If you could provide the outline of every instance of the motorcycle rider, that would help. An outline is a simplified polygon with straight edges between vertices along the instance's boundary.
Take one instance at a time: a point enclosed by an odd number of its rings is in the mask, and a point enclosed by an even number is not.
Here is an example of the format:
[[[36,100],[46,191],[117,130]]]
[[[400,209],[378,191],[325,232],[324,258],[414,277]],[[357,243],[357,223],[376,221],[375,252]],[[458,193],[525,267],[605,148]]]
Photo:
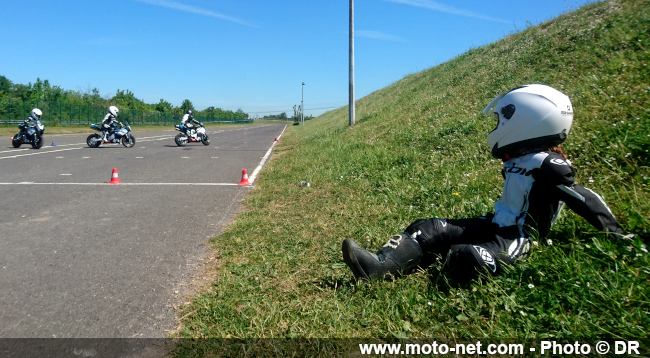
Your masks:
[[[487,139],[492,155],[504,162],[502,173],[505,179],[502,196],[494,207],[494,213],[483,217],[460,219],[419,219],[412,223],[401,233],[394,236],[375,254],[360,247],[350,238],[344,239],[342,247],[343,257],[357,280],[382,279],[401,276],[418,267],[424,268],[439,256],[447,256],[446,264],[451,277],[464,284],[477,277],[479,271],[492,276],[500,275],[503,265],[511,265],[528,253],[533,237],[540,239],[547,235],[564,204],[586,220],[598,230],[607,233],[610,239],[615,240],[634,235],[625,235],[623,230],[601,197],[590,189],[574,184],[575,171],[560,145],[568,137],[573,117],[573,108],[569,98],[552,87],[536,84],[516,88],[495,98],[482,112],[488,116],[496,116],[498,126],[488,134]]]
[[[35,125],[37,121],[41,120],[42,115],[42,111],[38,108],[34,108],[31,112],[30,116],[28,117],[24,120],[24,124],[28,124]]]
[[[37,108],[33,108],[30,114],[23,122],[19,127],[20,128],[21,136],[25,136],[26,135],[26,131],[28,127],[34,127],[39,133],[41,135],[43,134],[40,129],[37,125],[38,122],[42,116],[42,112],[41,110]]]
[[[116,119],[120,109],[113,105],[108,108],[108,112],[105,116],[101,123],[101,126],[103,130],[104,135],[103,140],[106,141],[108,137],[114,133],[117,125],[123,126],[121,125],[123,124]]]
[[[42,115],[42,111],[37,108],[33,108],[31,112],[30,116],[25,119],[23,123],[23,130],[28,127],[31,126],[37,127],[36,125],[39,120],[41,119]]]
[[[200,122],[194,119],[193,112],[192,110],[187,110],[183,117],[182,116],[181,124],[182,128],[184,128],[188,136],[193,137],[192,133],[195,127],[192,123],[196,123],[199,127],[204,125]]]

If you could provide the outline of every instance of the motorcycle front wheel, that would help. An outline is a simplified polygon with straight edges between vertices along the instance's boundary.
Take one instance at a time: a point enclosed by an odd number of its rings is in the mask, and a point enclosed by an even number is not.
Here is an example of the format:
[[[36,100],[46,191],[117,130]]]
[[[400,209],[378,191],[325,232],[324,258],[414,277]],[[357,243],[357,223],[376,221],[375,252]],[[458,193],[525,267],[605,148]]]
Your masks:
[[[202,134],[201,137],[201,142],[206,146],[210,144],[210,140],[208,136],[206,134]]]
[[[34,139],[32,143],[31,144],[34,150],[35,149],[39,149],[42,147],[43,143],[43,138],[39,135],[34,135]]]
[[[12,140],[12,144],[14,148],[19,148],[21,145],[22,144],[20,140],[20,134],[16,134],[13,138]]]
[[[130,148],[134,146],[136,141],[135,142],[135,138],[129,133],[122,137],[121,142],[125,147]]]
[[[175,141],[177,145],[182,147],[186,145],[188,141],[189,138],[183,133],[179,133],[175,138]]]
[[[97,148],[101,145],[102,141],[102,136],[98,134],[91,134],[91,135],[87,137],[87,145],[92,148]]]

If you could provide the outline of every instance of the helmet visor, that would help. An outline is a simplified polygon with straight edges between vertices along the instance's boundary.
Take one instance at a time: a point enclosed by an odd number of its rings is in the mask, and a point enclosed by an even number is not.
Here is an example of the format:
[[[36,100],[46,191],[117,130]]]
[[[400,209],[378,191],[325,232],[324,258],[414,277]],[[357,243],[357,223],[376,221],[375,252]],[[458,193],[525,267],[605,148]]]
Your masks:
[[[498,128],[499,124],[499,118],[498,113],[495,113],[495,109],[500,100],[503,98],[506,93],[504,92],[496,96],[486,107],[481,113],[488,119],[491,119],[496,117],[496,123],[495,128],[490,132],[492,132]]]
[[[496,106],[500,100],[505,95],[505,91],[504,93],[501,93],[494,98],[487,106],[482,112],[484,114],[489,117],[491,117],[492,113],[496,112],[495,111]]]

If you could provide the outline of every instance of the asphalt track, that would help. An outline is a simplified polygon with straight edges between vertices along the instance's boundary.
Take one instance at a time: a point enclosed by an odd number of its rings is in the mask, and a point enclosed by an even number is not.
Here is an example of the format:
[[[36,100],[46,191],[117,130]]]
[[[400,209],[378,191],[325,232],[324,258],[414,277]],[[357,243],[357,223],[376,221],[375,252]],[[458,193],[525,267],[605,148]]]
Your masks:
[[[185,282],[205,254],[207,240],[221,233],[225,224],[233,219],[250,187],[235,185],[241,181],[242,169],[247,169],[249,176],[268,158],[276,137],[280,137],[286,127],[282,125],[208,128],[211,144],[190,143],[185,147],[177,147],[174,142],[175,131],[155,131],[133,132],[137,142],[132,149],[117,143],[90,149],[85,143],[86,134],[49,135],[45,132],[45,146],[36,151],[28,145],[12,148],[9,137],[0,137],[0,338],[93,338],[166,337],[166,331],[173,329],[178,312],[173,307],[179,305]],[[117,168],[121,184],[109,185],[113,168]]]

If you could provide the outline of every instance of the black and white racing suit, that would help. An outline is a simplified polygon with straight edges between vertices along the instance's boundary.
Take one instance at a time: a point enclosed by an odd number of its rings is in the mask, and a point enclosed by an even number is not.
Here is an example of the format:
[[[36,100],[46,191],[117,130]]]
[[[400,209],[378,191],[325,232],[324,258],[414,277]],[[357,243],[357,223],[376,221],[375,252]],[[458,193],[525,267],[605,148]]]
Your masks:
[[[103,129],[105,133],[105,138],[103,139],[106,139],[112,134],[115,132],[116,124],[122,125],[121,124],[118,120],[117,122],[116,116],[112,115],[111,113],[107,113],[101,123],[102,129]]]
[[[188,115],[190,114],[186,114],[182,117],[181,124],[181,125],[185,130],[188,136],[191,136],[191,131],[195,128],[196,128],[193,124],[201,125],[202,124],[198,121],[193,118],[195,117]]]
[[[30,115],[30,116],[25,119],[22,126],[21,131],[23,131],[28,127],[32,126],[36,128],[38,123],[39,119],[35,118]]]
[[[503,264],[510,265],[528,253],[533,237],[540,239],[548,234],[555,219],[565,203],[571,209],[590,223],[598,230],[607,232],[610,238],[617,239],[623,236],[623,230],[601,197],[589,189],[574,184],[575,171],[570,163],[554,152],[542,151],[527,154],[505,161],[502,172],[505,180],[502,198],[494,205],[495,212],[484,217],[448,220],[435,218],[417,220],[407,227],[404,233],[417,240],[425,254],[421,263],[432,262],[436,255],[448,255],[447,265],[457,278],[469,280],[475,276],[476,268],[485,269],[492,275],[499,275]]]

